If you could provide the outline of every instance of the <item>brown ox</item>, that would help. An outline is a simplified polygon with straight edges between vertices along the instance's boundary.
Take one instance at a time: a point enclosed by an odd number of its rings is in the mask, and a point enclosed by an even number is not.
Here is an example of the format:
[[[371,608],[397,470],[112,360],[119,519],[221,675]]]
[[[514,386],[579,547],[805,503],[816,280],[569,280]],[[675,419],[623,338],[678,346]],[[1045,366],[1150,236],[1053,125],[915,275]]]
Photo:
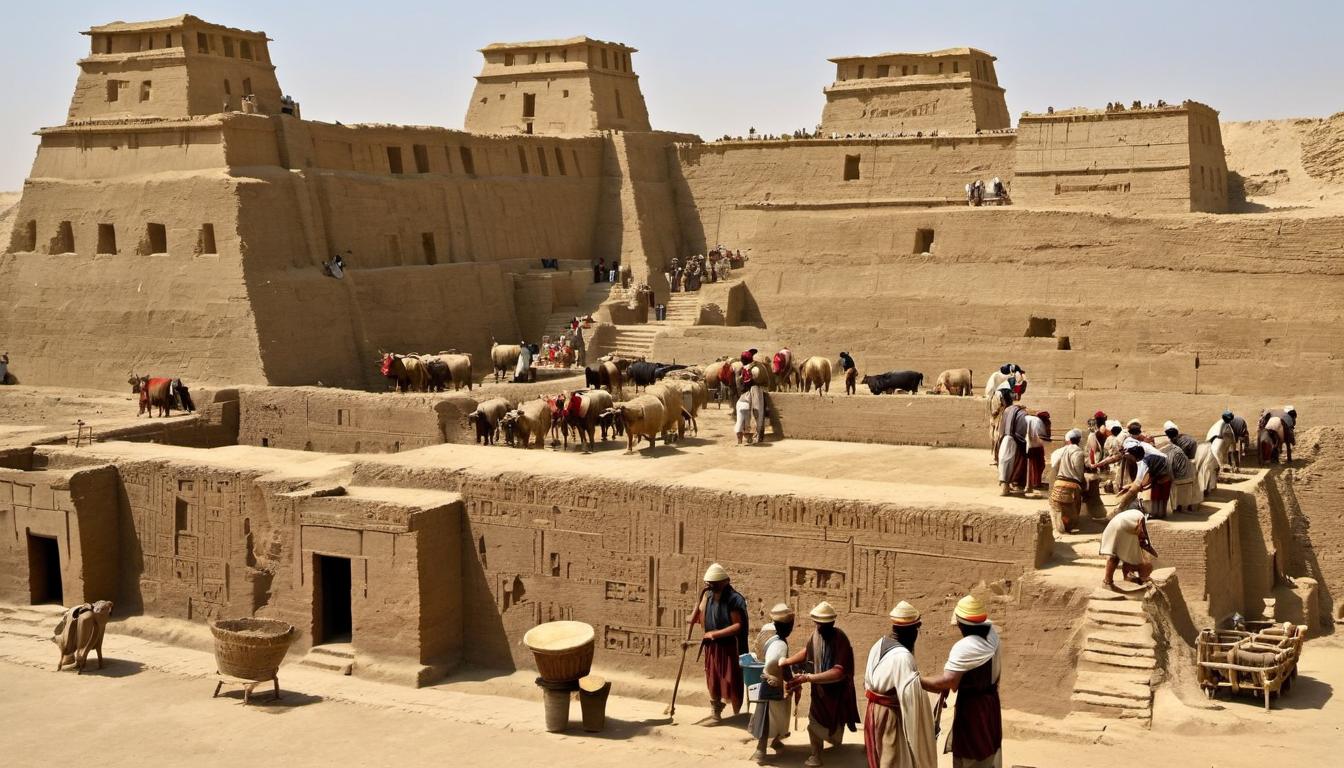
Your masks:
[[[171,409],[177,404],[171,392],[172,379],[167,377],[160,377],[138,376],[132,375],[128,380],[134,394],[139,394],[139,407],[137,416],[148,413],[150,418],[154,417],[153,410],[156,406],[159,410],[159,416],[166,417],[170,415]]]

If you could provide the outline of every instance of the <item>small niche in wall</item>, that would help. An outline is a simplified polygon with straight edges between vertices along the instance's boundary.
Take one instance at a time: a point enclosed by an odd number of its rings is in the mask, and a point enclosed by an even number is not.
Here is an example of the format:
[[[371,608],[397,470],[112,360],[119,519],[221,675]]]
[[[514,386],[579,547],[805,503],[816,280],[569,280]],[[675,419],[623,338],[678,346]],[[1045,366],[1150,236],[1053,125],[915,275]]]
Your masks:
[[[198,235],[198,242],[196,250],[196,255],[213,255],[218,253],[215,236],[214,226],[210,223],[203,223]]]
[[[23,225],[14,228],[11,240],[11,250],[15,252],[32,252],[36,250],[37,240],[37,223],[35,219],[27,220]]]
[[[139,251],[140,255],[167,254],[166,228],[164,224],[158,223],[147,223],[144,239],[140,243]]]
[[[98,225],[98,234],[97,253],[102,254],[113,255],[117,253],[117,246],[115,229],[115,225],[108,223],[102,223]]]
[[[846,155],[844,160],[843,181],[860,180],[860,155]]]
[[[932,253],[933,246],[935,238],[935,231],[930,228],[918,228],[915,233],[913,253],[918,254]]]
[[[1028,328],[1024,336],[1030,338],[1054,338],[1056,329],[1056,320],[1052,318],[1030,317]]]

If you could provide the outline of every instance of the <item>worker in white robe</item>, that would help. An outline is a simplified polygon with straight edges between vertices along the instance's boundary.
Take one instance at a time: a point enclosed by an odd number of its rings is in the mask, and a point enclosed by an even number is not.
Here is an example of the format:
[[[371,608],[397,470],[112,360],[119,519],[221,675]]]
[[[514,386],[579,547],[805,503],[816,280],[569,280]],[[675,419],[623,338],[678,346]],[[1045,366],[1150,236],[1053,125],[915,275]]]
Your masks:
[[[932,712],[927,695],[920,684],[920,677],[913,652],[921,623],[920,612],[902,600],[890,613],[892,632],[875,643],[869,653],[864,680],[867,708],[864,720],[864,733],[869,765],[884,768],[937,768],[937,755]]]

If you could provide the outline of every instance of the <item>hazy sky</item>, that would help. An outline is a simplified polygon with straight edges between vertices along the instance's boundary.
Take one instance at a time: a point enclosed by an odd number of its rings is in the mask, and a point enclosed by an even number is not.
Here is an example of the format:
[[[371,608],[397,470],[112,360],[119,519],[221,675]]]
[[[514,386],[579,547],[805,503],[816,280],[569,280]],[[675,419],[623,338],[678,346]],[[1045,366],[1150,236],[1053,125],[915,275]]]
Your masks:
[[[828,56],[972,46],[994,53],[1011,114],[1048,107],[1100,106],[1109,101],[1197,99],[1221,111],[1224,120],[1328,115],[1344,108],[1343,3],[1284,0],[1265,2],[1175,0],[964,2],[769,0],[765,2],[512,0],[458,2],[273,0],[244,2],[161,0],[0,0],[5,45],[0,48],[0,79],[5,95],[0,120],[0,190],[18,189],[30,168],[36,145],[33,129],[63,123],[77,73],[76,61],[88,51],[89,41],[77,32],[106,21],[159,19],[189,12],[214,22],[268,32],[282,89],[299,100],[308,119],[461,126],[480,60],[476,49],[490,42],[587,35],[638,47],[634,60],[654,128],[694,132],[706,138],[745,133],[749,125],[773,134],[817,124],[823,101],[821,89],[834,78]]]

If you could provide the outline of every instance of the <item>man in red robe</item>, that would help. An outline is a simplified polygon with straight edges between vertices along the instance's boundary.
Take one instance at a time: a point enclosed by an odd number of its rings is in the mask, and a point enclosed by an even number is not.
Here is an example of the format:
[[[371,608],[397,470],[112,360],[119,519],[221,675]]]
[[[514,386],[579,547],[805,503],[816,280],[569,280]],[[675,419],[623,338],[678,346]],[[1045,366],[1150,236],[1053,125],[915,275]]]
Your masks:
[[[720,721],[726,703],[731,703],[734,716],[740,711],[744,692],[743,674],[740,665],[740,655],[747,652],[747,604],[745,598],[731,587],[728,573],[719,563],[712,563],[704,575],[705,597],[691,618],[691,624],[702,623],[705,629],[702,640],[706,680],[714,721]]]
[[[859,721],[854,680],[856,667],[853,648],[845,633],[835,626],[837,614],[828,602],[822,601],[809,613],[816,626],[816,630],[804,648],[780,664],[784,666],[806,662],[808,672],[794,677],[790,682],[791,689],[806,683],[811,683],[811,703],[809,714],[808,734],[812,752],[805,765],[814,767],[822,765],[821,756],[825,741],[837,747],[841,745],[845,729],[856,732]]]

